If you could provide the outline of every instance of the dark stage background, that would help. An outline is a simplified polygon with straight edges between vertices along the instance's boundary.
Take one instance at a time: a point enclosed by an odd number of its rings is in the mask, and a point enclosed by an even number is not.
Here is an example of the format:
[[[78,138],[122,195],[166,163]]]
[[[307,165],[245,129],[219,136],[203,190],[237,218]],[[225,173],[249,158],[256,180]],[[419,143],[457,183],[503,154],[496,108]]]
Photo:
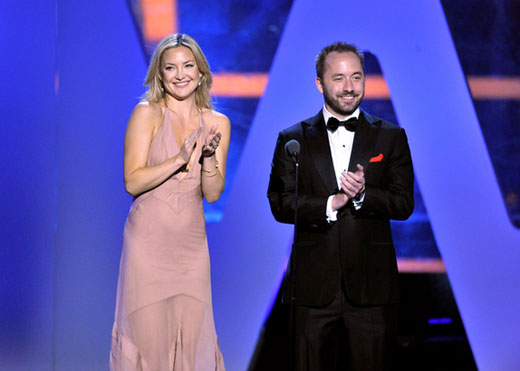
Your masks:
[[[200,43],[215,74],[214,98],[216,109],[228,115],[233,125],[226,190],[220,201],[205,208],[212,265],[214,311],[218,335],[228,370],[245,370],[262,351],[270,323],[279,329],[284,323],[274,305],[290,243],[291,227],[277,224],[270,215],[265,195],[271,157],[278,131],[319,111],[322,101],[314,86],[313,58],[322,46],[336,40],[353,41],[367,52],[367,96],[362,107],[407,129],[416,171],[416,209],[409,221],[392,223],[404,289],[402,331],[403,357],[412,359],[433,349],[440,354],[450,354],[439,341],[426,350],[424,340],[448,336],[465,344],[460,349],[483,370],[515,370],[520,368],[517,335],[520,331],[520,233],[520,122],[520,4],[516,1],[436,1],[362,2],[294,0],[254,1],[134,0],[75,2],[69,1],[0,2],[0,99],[0,345],[0,370],[107,370],[122,232],[131,197],[125,193],[122,178],[123,135],[129,114],[143,92],[142,84],[151,52],[157,41],[174,30],[190,34]]]

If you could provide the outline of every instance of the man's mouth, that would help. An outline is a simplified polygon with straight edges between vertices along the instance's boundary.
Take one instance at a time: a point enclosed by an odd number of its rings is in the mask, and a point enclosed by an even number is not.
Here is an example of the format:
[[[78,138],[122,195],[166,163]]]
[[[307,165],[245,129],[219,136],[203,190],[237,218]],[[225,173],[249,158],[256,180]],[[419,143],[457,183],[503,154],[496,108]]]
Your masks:
[[[350,101],[355,99],[355,95],[351,94],[345,94],[347,95],[342,95],[338,97],[342,100],[349,101]]]

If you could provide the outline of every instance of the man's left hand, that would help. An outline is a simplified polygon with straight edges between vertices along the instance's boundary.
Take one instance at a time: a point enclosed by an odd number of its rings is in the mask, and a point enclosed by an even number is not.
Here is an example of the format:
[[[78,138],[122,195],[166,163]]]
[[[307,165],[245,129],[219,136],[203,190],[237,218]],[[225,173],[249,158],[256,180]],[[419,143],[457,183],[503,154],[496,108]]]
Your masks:
[[[343,172],[340,178],[342,191],[346,194],[349,198],[354,199],[360,195],[365,189],[365,182],[364,171],[363,167],[359,164],[357,164],[357,172]]]

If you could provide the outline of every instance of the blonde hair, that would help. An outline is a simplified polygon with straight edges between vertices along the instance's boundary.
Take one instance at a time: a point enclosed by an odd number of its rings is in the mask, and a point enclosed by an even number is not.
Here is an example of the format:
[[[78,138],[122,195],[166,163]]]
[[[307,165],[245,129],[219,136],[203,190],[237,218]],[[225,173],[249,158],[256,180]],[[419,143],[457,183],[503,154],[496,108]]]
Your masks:
[[[212,75],[210,71],[208,62],[198,43],[191,37],[185,34],[176,33],[165,37],[157,46],[155,49],[150,62],[144,84],[148,89],[142,97],[143,100],[151,102],[157,102],[165,97],[165,92],[159,77],[161,64],[164,52],[169,49],[181,46],[185,46],[191,50],[194,56],[198,68],[201,74],[200,83],[195,92],[196,107],[212,109],[210,91],[213,80]]]

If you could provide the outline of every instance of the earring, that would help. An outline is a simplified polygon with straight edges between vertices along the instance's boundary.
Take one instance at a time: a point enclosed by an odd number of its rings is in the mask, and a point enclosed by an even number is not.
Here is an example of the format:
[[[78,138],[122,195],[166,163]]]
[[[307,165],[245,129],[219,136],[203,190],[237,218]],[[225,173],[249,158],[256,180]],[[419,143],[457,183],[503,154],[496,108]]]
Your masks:
[[[164,97],[165,92],[164,85],[162,80],[159,80],[159,88],[161,92],[161,93]]]

